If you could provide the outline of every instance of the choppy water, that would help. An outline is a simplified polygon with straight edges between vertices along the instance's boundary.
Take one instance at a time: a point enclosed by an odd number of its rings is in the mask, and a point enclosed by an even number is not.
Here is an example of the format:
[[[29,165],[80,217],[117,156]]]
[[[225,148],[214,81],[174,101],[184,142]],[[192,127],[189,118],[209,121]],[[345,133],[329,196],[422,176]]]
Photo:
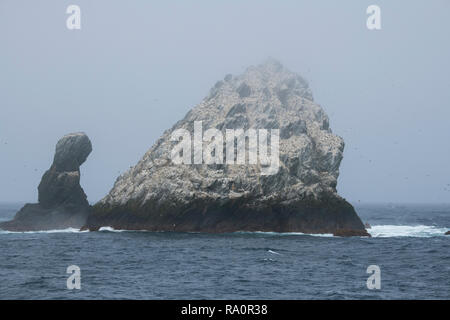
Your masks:
[[[356,299],[450,299],[450,236],[443,235],[450,227],[450,205],[361,205],[356,208],[363,221],[371,224],[373,238],[338,238],[327,235],[315,236],[300,234],[254,233],[212,234],[116,231],[106,227],[98,232],[83,232],[73,229],[38,232],[16,233],[0,231],[0,299],[100,299],[104,298],[145,299]],[[381,270],[381,290],[368,290],[366,284],[367,276],[366,270],[369,265],[378,265]],[[70,264],[81,267],[81,290],[68,290],[66,269]],[[0,204],[0,220],[9,220],[22,204]]]

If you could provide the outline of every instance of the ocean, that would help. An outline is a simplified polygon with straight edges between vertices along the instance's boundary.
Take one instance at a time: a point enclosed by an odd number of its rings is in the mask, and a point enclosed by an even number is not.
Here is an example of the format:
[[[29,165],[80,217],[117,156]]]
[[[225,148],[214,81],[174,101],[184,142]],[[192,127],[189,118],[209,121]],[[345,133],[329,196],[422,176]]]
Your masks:
[[[83,232],[73,229],[19,233],[0,231],[0,299],[450,299],[450,236],[443,235],[450,227],[450,205],[384,204],[357,204],[355,208],[362,220],[370,224],[372,238],[341,238],[328,235],[312,235],[293,233],[242,232],[226,234],[179,233],[112,230],[106,227],[97,232]],[[72,265],[80,267],[81,289],[68,290],[67,285],[67,268]],[[366,283],[371,274],[366,271],[370,265],[379,266],[381,289],[369,289]],[[23,204],[2,203],[0,207],[0,221],[10,220]]]

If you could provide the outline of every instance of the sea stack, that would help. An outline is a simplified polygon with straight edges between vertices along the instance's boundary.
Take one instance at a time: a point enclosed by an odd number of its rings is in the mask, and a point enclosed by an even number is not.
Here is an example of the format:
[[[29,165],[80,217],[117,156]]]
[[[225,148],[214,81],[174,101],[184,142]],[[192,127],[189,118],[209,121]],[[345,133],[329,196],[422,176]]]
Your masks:
[[[92,149],[91,141],[85,133],[72,133],[65,136],[58,141],[55,152],[53,164],[44,174],[38,187],[38,204],[26,204],[16,215],[12,221],[4,222],[0,224],[0,228],[13,231],[30,231],[60,229],[72,227],[75,228],[80,228],[85,224],[90,208],[86,195],[80,185],[80,167],[86,160]]]
[[[337,194],[336,188],[340,164],[343,157],[344,143],[342,138],[332,133],[327,116],[322,108],[314,102],[312,92],[304,78],[286,69],[277,61],[271,59],[261,65],[248,68],[241,76],[228,75],[211,89],[209,95],[198,105],[188,112],[186,116],[163,134],[137,164],[118,178],[109,194],[94,206],[86,224],[85,229],[96,230],[103,226],[131,230],[211,232],[260,231],[317,233],[331,233],[341,236],[370,236],[351,204]],[[279,132],[279,164],[271,173],[259,157],[256,163],[248,161],[249,156],[250,136],[246,140],[246,164],[237,164],[236,157],[238,149],[231,151],[231,160],[225,146],[228,129],[241,130],[248,133],[248,129],[267,130],[267,141],[277,140],[274,134]],[[187,160],[182,163],[174,161],[174,150],[183,139],[187,148],[177,155]],[[213,139],[207,129],[216,129]],[[208,157],[215,158],[215,163],[207,162]],[[276,151],[268,141],[268,149]],[[186,134],[180,139],[180,130]],[[224,144],[223,150],[216,146]],[[257,156],[262,156],[259,148]]]

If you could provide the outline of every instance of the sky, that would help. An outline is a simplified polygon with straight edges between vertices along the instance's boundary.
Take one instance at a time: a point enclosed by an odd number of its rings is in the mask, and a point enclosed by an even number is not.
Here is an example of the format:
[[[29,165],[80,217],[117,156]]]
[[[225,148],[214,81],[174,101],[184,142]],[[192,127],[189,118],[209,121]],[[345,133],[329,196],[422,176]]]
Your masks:
[[[316,102],[322,106],[329,117],[332,131],[345,139],[345,149],[338,182],[338,193],[354,204],[361,202],[404,202],[450,203],[450,0],[413,1],[349,0],[344,1],[254,0],[183,1],[43,0],[39,1],[0,0],[0,202],[36,202],[38,185],[43,174],[51,166],[56,142],[66,133],[85,131],[92,141],[93,151],[81,168],[81,184],[93,204],[109,192],[119,174],[135,164],[162,134],[206,96],[210,88],[227,74],[241,74],[248,66],[260,64],[269,57],[277,59],[288,69],[298,73],[308,80]],[[81,8],[81,30],[68,30],[66,8],[73,3]],[[366,8],[374,4],[381,8],[381,30],[368,30]]]

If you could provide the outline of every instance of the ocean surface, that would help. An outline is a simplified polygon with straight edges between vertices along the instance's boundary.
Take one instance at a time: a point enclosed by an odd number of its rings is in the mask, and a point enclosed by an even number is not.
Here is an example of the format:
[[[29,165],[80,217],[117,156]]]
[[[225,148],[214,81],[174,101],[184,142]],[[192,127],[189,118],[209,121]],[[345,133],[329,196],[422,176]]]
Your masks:
[[[13,233],[0,230],[0,299],[450,299],[450,237],[443,234],[450,229],[450,205],[427,205],[367,204],[354,207],[363,221],[370,223],[372,238],[342,238],[323,235],[264,233],[203,234],[197,233],[136,232],[114,230],[107,227],[98,232],[82,232],[72,229],[40,232]],[[67,290],[67,267],[71,265],[78,265],[81,271],[81,289]],[[377,265],[380,269],[381,289],[368,290],[366,282],[370,274],[366,273],[368,265]],[[22,204],[0,204],[0,221],[10,220]]]

